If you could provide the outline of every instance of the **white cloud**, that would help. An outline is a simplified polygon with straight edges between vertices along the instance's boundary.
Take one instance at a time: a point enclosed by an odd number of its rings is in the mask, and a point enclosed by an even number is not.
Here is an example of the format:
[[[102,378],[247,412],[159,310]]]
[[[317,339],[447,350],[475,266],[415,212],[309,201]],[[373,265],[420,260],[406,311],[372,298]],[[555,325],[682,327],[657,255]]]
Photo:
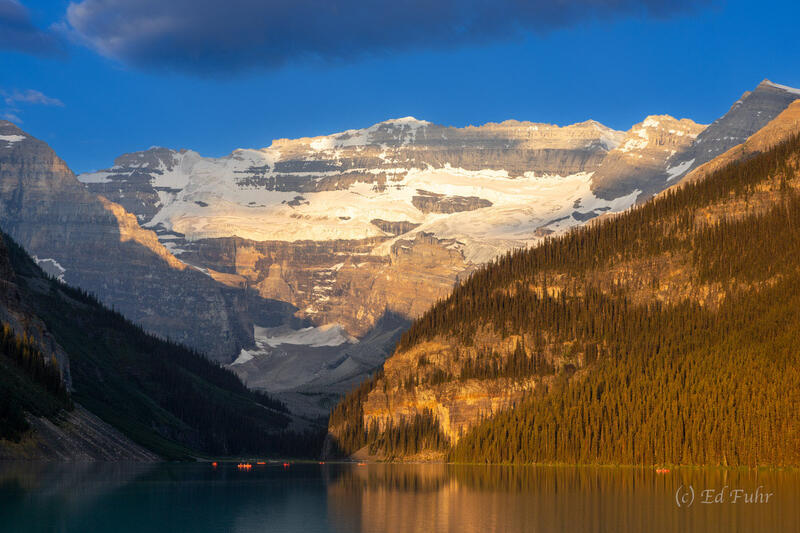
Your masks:
[[[63,107],[63,103],[59,99],[50,97],[37,90],[29,89],[25,90],[15,90],[11,92],[8,92],[0,90],[0,93],[4,99],[7,106],[15,106],[20,103],[37,105],[56,106]]]
[[[64,105],[61,100],[46,95],[40,91],[32,89],[18,90],[20,89],[6,90],[0,88],[0,98],[5,105],[4,107],[0,108],[0,118],[19,124],[23,123],[21,117],[21,106],[37,105],[63,107]]]
[[[0,118],[13,122],[17,124],[22,124],[23,122],[21,118],[17,115],[11,112],[5,111],[1,112],[0,113]]]

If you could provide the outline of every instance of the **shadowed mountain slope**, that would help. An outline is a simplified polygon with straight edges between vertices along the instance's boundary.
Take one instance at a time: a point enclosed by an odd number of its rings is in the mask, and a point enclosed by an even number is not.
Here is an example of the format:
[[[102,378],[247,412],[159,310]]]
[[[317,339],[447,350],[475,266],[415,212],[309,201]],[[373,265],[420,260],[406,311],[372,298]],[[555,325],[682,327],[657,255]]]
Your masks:
[[[187,458],[200,454],[235,455],[247,453],[291,456],[316,453],[313,435],[299,435],[289,431],[292,420],[282,404],[262,394],[249,391],[234,374],[186,347],[151,336],[119,314],[102,306],[96,299],[45,274],[19,245],[6,236],[0,246],[1,297],[0,312],[5,323],[0,352],[0,416],[3,420],[0,442],[0,457],[126,459]]]

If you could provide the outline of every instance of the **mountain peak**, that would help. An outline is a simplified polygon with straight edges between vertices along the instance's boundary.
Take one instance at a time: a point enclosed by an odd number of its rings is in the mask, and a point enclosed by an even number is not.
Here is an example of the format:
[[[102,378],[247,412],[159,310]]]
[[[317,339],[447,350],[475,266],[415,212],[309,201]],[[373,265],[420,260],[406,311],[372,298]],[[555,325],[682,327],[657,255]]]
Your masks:
[[[402,118],[389,119],[382,122],[380,124],[392,125],[401,126],[413,126],[417,127],[430,125],[432,123],[424,120],[419,120],[412,116],[400,117]]]
[[[26,135],[24,131],[15,124],[7,120],[0,120],[0,134],[17,134]]]
[[[0,152],[6,152],[10,149],[13,149],[17,143],[31,139],[31,137],[17,126],[11,122],[4,120],[0,120]]]
[[[645,119],[641,124],[641,128],[657,128],[661,127],[663,123],[668,121],[672,122],[677,120],[673,117],[668,115],[648,115]]]
[[[689,129],[705,128],[705,125],[696,122],[689,118],[677,118],[667,114],[662,114],[658,115],[648,115],[639,125],[634,125],[633,129],[640,128],[663,128],[672,129],[679,126]]]

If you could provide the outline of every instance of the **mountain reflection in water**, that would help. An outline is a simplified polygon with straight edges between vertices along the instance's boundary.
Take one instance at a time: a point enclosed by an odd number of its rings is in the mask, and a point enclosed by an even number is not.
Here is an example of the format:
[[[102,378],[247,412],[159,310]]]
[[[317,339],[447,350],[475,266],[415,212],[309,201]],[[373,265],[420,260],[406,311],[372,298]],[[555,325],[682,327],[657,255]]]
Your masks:
[[[586,532],[747,531],[800,532],[800,474],[790,471],[683,469],[660,475],[650,469],[616,468],[419,465],[291,464],[254,464],[251,470],[238,470],[235,464],[154,464],[148,465],[106,464],[0,463],[0,517],[3,531],[25,532],[52,531],[82,532],[101,531],[284,532],[288,533],[527,532],[581,531]],[[745,504],[745,495],[756,492],[773,494],[767,502]],[[688,495],[688,486],[694,490],[694,504],[678,506],[675,494]],[[724,502],[702,503],[704,496],[721,494]],[[735,489],[743,489],[737,502],[733,503]]]

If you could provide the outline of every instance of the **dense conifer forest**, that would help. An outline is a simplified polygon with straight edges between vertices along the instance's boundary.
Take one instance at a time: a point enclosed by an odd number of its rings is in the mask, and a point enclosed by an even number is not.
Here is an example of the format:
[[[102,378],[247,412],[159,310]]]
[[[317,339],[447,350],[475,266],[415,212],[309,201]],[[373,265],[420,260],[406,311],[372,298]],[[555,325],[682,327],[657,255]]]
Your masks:
[[[671,189],[635,209],[546,241],[537,248],[510,253],[475,273],[413,324],[397,345],[400,352],[434,339],[459,347],[472,346],[476,333],[487,326],[503,337],[518,335],[552,345],[566,345],[584,357],[581,370],[550,367],[537,341],[502,357],[490,353],[461,365],[460,375],[441,375],[440,380],[485,379],[539,375],[550,377],[514,407],[482,421],[447,451],[454,462],[765,465],[800,464],[800,348],[800,199],[798,173],[800,137],[794,136],[765,152],[732,164],[699,181]],[[364,445],[390,452],[394,448],[364,425],[361,404],[373,388],[385,386],[379,375],[348,396],[333,412],[330,425],[347,429],[339,434],[339,445],[346,454]],[[414,437],[392,436],[395,441],[423,442],[439,432],[435,424],[403,426]]]

